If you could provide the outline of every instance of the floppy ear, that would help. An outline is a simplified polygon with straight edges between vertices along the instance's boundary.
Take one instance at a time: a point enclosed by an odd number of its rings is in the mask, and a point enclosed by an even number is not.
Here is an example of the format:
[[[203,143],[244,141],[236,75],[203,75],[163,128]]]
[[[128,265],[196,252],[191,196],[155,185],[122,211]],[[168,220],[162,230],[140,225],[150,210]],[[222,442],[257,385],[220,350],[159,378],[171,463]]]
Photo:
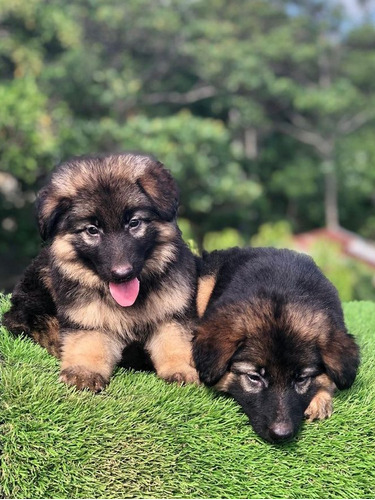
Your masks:
[[[242,342],[245,338],[244,334],[237,328],[234,321],[230,321],[230,318],[216,317],[213,319],[209,319],[203,322],[197,329],[194,337],[193,346],[193,355],[197,370],[202,382],[210,386],[215,384],[220,380],[227,370],[232,357]]]
[[[327,340],[321,348],[321,352],[327,375],[331,378],[336,385],[338,389],[345,389],[350,387],[353,383],[355,379],[360,360],[359,353],[359,348],[354,340],[353,336],[344,331],[337,329],[333,329]]]
[[[59,198],[52,193],[51,185],[47,185],[38,193],[37,204],[37,215],[40,235],[44,241],[51,239],[54,235],[59,221],[70,207],[71,203],[68,198]]]
[[[138,185],[153,203],[156,207],[158,212],[163,219],[170,221],[176,217],[179,199],[179,193],[177,185],[169,171],[164,168],[163,164],[157,161],[153,161],[151,165],[147,169],[145,173],[138,181]]]

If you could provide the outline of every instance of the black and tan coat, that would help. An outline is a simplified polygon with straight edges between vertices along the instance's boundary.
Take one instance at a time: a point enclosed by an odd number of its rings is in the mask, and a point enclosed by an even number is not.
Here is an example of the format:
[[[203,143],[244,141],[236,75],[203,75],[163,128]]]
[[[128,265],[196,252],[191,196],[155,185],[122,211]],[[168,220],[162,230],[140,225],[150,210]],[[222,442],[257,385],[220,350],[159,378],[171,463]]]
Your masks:
[[[359,350],[352,336],[347,332],[337,291],[309,257],[292,251],[266,248],[240,249],[236,248],[204,255],[198,286],[197,305],[200,321],[195,336],[193,351],[197,369],[202,382],[232,395],[244,409],[255,431],[266,440],[277,441],[293,437],[304,417],[313,420],[330,416],[332,411],[332,396],[335,388],[344,389],[351,386],[355,378],[359,362]]]
[[[196,281],[196,264],[195,259],[182,240],[176,221],[178,194],[176,185],[170,174],[162,165],[151,157],[133,154],[76,158],[59,166],[54,172],[49,183],[40,193],[38,199],[38,217],[41,236],[46,242],[46,246],[25,272],[23,279],[14,290],[11,310],[5,315],[4,324],[15,333],[24,332],[61,359],[61,380],[77,387],[99,391],[107,384],[114,367],[120,360],[123,349],[133,341],[141,342],[149,352],[158,375],[164,379],[189,382],[198,380],[191,354],[191,337]]]

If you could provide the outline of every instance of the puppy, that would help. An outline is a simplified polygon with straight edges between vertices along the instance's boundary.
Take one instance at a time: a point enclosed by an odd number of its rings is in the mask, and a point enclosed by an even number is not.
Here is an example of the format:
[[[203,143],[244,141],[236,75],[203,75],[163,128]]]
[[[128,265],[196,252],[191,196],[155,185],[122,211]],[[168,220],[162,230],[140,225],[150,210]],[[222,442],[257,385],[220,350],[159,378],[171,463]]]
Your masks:
[[[39,194],[37,206],[40,234],[47,245],[28,268],[23,278],[14,290],[11,310],[5,315],[4,323],[9,330],[17,334],[24,332],[61,359],[61,380],[80,389],[87,388],[96,392],[105,387],[115,366],[119,361],[124,348],[134,341],[143,344],[148,352],[159,376],[170,381],[193,382],[198,380],[191,353],[192,312],[196,289],[196,263],[194,257],[182,240],[176,221],[178,202],[178,191],[173,178],[161,163],[148,156],[132,154],[120,154],[103,156],[76,158],[57,167],[47,185]]]
[[[288,250],[279,250],[271,248],[257,248],[241,249],[235,248],[204,255],[200,274],[197,298],[197,309],[201,319],[196,331],[193,349],[194,359],[202,382],[232,395],[245,411],[255,431],[264,439],[273,442],[288,439],[295,435],[304,417],[313,420],[330,416],[332,411],[332,395],[335,388],[346,389],[353,384],[359,363],[359,350],[353,338],[346,330],[341,306],[336,289],[321,272],[310,257]]]

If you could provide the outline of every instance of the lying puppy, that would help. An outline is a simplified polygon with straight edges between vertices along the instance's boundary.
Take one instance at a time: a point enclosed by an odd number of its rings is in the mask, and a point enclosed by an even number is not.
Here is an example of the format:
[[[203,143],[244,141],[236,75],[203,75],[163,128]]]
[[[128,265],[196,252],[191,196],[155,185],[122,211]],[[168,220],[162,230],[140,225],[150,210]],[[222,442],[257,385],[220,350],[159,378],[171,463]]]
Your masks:
[[[196,260],[183,241],[176,223],[178,200],[177,187],[169,172],[158,162],[147,156],[128,154],[76,158],[59,166],[54,172],[49,183],[40,193],[38,199],[39,232],[47,245],[27,269],[23,278],[14,290],[11,310],[4,316],[4,324],[11,331],[17,334],[24,332],[61,359],[61,380],[80,389],[102,390],[108,382],[114,367],[120,360],[123,349],[135,340],[145,346],[159,376],[170,381],[194,382],[199,379],[193,365],[191,352],[192,318],[188,313],[194,309],[193,304],[196,288]]]
[[[217,389],[230,393],[243,408],[256,432],[264,439],[273,442],[293,437],[305,416],[311,420],[327,418],[332,412],[332,395],[335,388],[344,389],[353,385],[359,363],[359,350],[352,336],[348,334],[344,322],[342,310],[336,289],[321,272],[310,257],[292,251],[269,248],[240,249],[235,248],[204,255],[197,296],[197,307],[201,320],[196,332],[193,349],[194,358],[201,381],[210,386],[215,385]]]

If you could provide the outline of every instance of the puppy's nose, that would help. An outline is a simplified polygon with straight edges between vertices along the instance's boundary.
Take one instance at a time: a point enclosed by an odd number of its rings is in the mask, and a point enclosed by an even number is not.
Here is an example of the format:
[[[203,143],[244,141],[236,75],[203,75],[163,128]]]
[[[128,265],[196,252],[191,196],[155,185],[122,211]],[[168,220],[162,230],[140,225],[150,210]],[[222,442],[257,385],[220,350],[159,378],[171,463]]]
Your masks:
[[[124,265],[126,266],[121,266],[115,267],[111,269],[112,279],[116,281],[124,281],[130,277],[133,271],[133,269],[131,265]]]
[[[272,424],[269,429],[269,433],[271,437],[274,441],[278,441],[287,439],[293,436],[293,428],[291,423],[287,422],[277,422],[273,424]]]

